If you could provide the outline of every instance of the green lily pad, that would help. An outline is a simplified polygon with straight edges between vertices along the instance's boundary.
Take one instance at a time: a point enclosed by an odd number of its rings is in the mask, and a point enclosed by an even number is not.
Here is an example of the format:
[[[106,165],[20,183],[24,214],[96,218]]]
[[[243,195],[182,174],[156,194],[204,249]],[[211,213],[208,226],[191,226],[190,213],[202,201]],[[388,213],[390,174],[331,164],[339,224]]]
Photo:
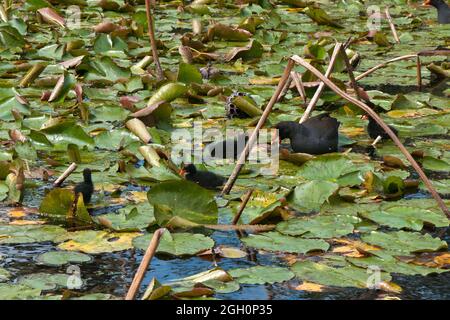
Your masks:
[[[32,288],[28,286],[20,284],[7,284],[3,283],[5,284],[0,284],[0,300],[26,300],[38,298],[41,294],[41,290],[37,288]]]
[[[27,225],[23,226],[11,225],[0,225],[0,244],[17,244],[26,243],[43,242],[50,241],[57,242],[57,238],[66,234],[67,234],[66,230],[58,226],[48,225]]]
[[[373,257],[359,258],[347,258],[347,260],[356,266],[366,268],[372,266],[377,266],[382,270],[391,273],[396,273],[408,275],[422,275],[424,276],[433,273],[440,273],[448,271],[443,269],[435,268],[430,268],[425,266],[421,266],[407,263],[400,261],[390,256],[382,257],[384,258],[379,257],[371,256]]]
[[[201,234],[181,233],[170,233],[166,231],[161,238],[161,240],[157,250],[158,253],[163,253],[176,256],[183,256],[194,255],[202,251],[212,248],[214,245],[214,240]],[[149,244],[153,234],[148,234],[138,237],[133,240],[133,246],[139,249],[146,250]]]
[[[424,209],[413,207],[399,206],[397,207],[392,207],[379,211],[361,212],[362,216],[380,224],[395,228],[405,228],[417,231],[422,230],[424,222],[431,224],[437,227],[445,227],[449,225],[447,217],[439,211],[439,213],[431,210]]]
[[[116,231],[138,231],[143,230],[154,223],[155,219],[154,215],[153,208],[148,202],[144,202],[144,203],[136,205],[128,206],[119,210],[118,213],[111,213],[99,216],[94,218],[95,221]]]
[[[284,234],[294,236],[300,236],[308,238],[330,238],[343,236],[353,232],[354,226],[362,220],[354,216],[340,215],[318,215],[320,216],[291,219],[278,224],[276,230]]]
[[[370,244],[382,247],[390,251],[401,253],[426,252],[431,251],[436,251],[447,248],[448,246],[446,242],[438,238],[434,238],[428,234],[423,235],[419,233],[413,232],[398,231],[396,232],[387,232],[385,233],[376,231],[372,231],[370,234],[362,236],[362,240]]]
[[[81,194],[78,198],[76,206],[74,206],[75,198],[75,193],[70,190],[57,188],[50,191],[45,197],[42,201],[39,210],[41,213],[46,214],[52,216],[58,216],[63,218],[67,218],[72,217],[81,222],[89,223],[93,222],[84,204],[83,198]],[[75,208],[76,212],[73,212]]]
[[[45,291],[53,290],[59,287],[67,287],[69,276],[68,274],[55,274],[37,273],[26,275],[19,278],[18,283],[24,285],[28,287],[37,289]]]
[[[214,199],[213,193],[201,187],[195,183],[188,181],[169,181],[156,184],[148,193],[148,200],[154,207],[154,213],[157,223],[162,226],[169,222],[172,218],[177,217],[187,221],[199,224],[216,224],[218,215],[217,205]]]
[[[4,282],[10,279],[11,275],[11,273],[7,270],[3,268],[0,268],[0,282]]]
[[[41,264],[52,266],[61,266],[70,263],[83,263],[92,261],[92,258],[88,255],[81,253],[77,252],[61,251],[52,251],[41,254],[36,257],[36,261]]]
[[[371,285],[370,280],[371,274],[364,269],[353,266],[345,266],[340,268],[336,268],[323,264],[306,260],[297,262],[291,267],[291,269],[299,279],[310,282],[327,286],[346,287],[366,288]],[[390,281],[391,277],[388,273],[380,272],[380,280],[385,281]]]
[[[319,211],[322,205],[327,201],[330,196],[338,190],[339,186],[338,184],[333,182],[327,181],[321,181],[315,180],[300,185],[294,188],[294,190],[287,195],[286,199],[290,206],[299,211],[304,212]]]
[[[284,235],[277,232],[268,232],[263,234],[255,235],[249,235],[248,237],[241,239],[244,244],[251,247],[261,250],[280,252],[299,253],[305,254],[311,251],[321,250],[322,251],[327,251],[329,247],[329,244],[323,240],[319,239],[305,239]]]
[[[286,268],[279,267],[263,266],[257,266],[243,269],[232,269],[227,271],[233,277],[236,282],[243,284],[270,284],[287,281],[291,279],[295,276],[293,272]]]

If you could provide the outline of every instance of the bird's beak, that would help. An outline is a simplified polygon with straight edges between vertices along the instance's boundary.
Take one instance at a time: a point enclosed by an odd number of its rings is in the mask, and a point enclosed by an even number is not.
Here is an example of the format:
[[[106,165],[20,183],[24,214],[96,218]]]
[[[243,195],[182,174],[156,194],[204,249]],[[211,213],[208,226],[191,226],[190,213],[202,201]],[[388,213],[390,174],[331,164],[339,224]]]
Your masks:
[[[361,118],[363,120],[368,120],[368,116],[366,115],[362,115]]]
[[[186,172],[184,169],[180,169],[178,173],[179,173],[180,176],[184,177],[184,176]]]
[[[424,6],[428,6],[431,5],[431,0],[424,0],[423,4]]]

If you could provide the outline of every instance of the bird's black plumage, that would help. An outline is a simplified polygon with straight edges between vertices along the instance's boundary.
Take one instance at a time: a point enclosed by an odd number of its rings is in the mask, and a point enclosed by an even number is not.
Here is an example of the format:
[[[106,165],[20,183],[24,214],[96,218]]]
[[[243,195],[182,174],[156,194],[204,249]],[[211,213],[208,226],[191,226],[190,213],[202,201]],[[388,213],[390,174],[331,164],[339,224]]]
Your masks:
[[[207,150],[207,155],[211,156],[211,157],[219,159],[237,159],[244,149],[247,142],[248,142],[249,136],[245,134],[240,134],[235,137],[220,141],[209,144],[206,148]]]
[[[280,141],[289,137],[291,146],[294,152],[313,154],[323,154],[338,151],[338,130],[340,123],[334,118],[327,113],[324,113],[311,118],[300,124],[293,121],[284,121],[279,123],[275,126],[279,131]]]
[[[368,127],[367,125],[367,130],[369,135],[372,139],[376,139],[379,135],[380,137],[381,135],[382,139],[390,139],[390,137],[385,131],[372,117],[368,116],[369,120]],[[388,125],[388,127],[396,134],[394,135],[398,135],[398,130],[392,126]]]
[[[89,203],[91,200],[92,195],[94,191],[94,186],[92,181],[91,170],[87,168],[83,170],[83,173],[84,181],[76,185],[74,189],[75,193],[77,194],[81,193],[83,196],[84,203]]]
[[[207,189],[214,189],[218,188],[224,184],[226,180],[225,178],[221,176],[211,172],[197,170],[194,164],[188,164],[184,165],[181,171],[184,175],[187,180],[194,182]]]
[[[438,15],[438,22],[441,24],[446,24],[450,23],[450,8],[444,0],[425,0],[423,5],[429,5],[433,6],[437,9]]]

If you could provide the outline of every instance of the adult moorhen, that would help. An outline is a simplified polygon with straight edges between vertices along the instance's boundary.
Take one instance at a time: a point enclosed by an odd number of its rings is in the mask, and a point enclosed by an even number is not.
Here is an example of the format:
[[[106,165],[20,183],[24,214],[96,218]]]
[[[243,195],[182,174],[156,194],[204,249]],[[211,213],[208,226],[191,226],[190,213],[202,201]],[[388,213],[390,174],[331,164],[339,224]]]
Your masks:
[[[433,6],[437,9],[438,13],[438,22],[441,24],[446,24],[450,23],[450,8],[446,3],[444,0],[425,0],[423,4],[425,5],[429,5]]]
[[[84,203],[86,204],[90,202],[92,195],[94,191],[94,186],[92,181],[91,170],[87,168],[83,170],[83,175],[84,181],[76,185],[74,189],[75,194],[77,194],[81,193],[83,196]]]
[[[324,113],[311,118],[300,124],[293,121],[284,121],[277,124],[275,128],[279,130],[280,141],[289,137],[291,146],[294,152],[299,153],[305,153],[317,155],[338,151],[338,130],[340,123],[337,119],[330,117],[329,113]]]
[[[228,139],[216,142],[209,144],[206,148],[206,154],[214,158],[223,159],[237,159],[245,148],[245,144],[248,142],[249,136],[246,134],[240,134],[233,138]]]
[[[226,178],[211,172],[197,170],[194,164],[188,164],[183,166],[179,173],[183,176],[188,180],[194,182],[207,189],[216,189],[225,184]]]
[[[367,131],[370,137],[370,138],[375,139],[379,136],[383,139],[390,139],[390,137],[385,131],[372,117],[368,116],[364,116],[364,118],[368,117],[369,121],[369,122],[367,126]],[[392,126],[388,125],[388,126],[398,137],[398,130]]]

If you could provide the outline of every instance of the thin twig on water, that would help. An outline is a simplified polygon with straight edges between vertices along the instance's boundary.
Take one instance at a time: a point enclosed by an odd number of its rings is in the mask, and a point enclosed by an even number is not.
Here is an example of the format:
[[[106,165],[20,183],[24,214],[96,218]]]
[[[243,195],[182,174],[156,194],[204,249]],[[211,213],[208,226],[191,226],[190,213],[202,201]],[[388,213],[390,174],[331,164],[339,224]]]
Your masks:
[[[385,12],[386,16],[392,32],[394,38],[397,43],[400,43],[400,40],[397,33],[395,25],[393,22],[392,18],[390,14],[389,9],[390,8],[386,7]]]
[[[325,88],[325,83],[321,82],[316,90],[316,91],[313,97],[310,101],[306,109],[299,122],[302,123],[308,119],[311,113],[319,99],[324,88]],[[334,65],[337,57],[341,49],[342,45],[341,43],[336,43],[334,50],[331,57],[330,62],[325,74],[326,77],[329,78],[333,70]]]
[[[146,10],[148,30],[148,34],[150,39],[151,46],[153,59],[155,63],[157,74],[158,80],[162,80],[164,79],[164,75],[159,59],[157,48],[156,40],[154,30],[154,25],[152,13],[151,0],[145,0]]]
[[[126,295],[125,300],[134,300],[137,293],[150,263],[152,259],[155,254],[160,242],[161,237],[166,230],[165,228],[160,228],[154,232],[153,236],[146,251],[142,260],[134,277],[131,285]]]
[[[443,212],[450,218],[450,212],[436,190],[435,189],[426,175],[396,135],[383,120],[379,117],[377,113],[364,103],[354,98],[343,91],[331,81],[328,79],[319,71],[302,58],[294,54],[291,59],[307,69],[315,75],[331,89],[343,98],[361,108],[373,118],[384,130],[394,142],[400,150],[405,156],[419,175],[433,197],[436,201]]]
[[[306,94],[303,83],[300,76],[299,75],[296,71],[291,71],[291,73],[290,75],[295,84],[296,88],[304,102],[305,104],[307,100]]]
[[[77,164],[76,163],[72,163],[63,173],[53,184],[53,187],[59,187],[71,173],[76,170],[77,166]]]
[[[418,54],[416,62],[417,72],[417,80],[418,90],[421,91],[422,89],[422,83],[421,66],[422,66],[421,63],[420,57]]]
[[[240,206],[239,210],[235,216],[232,221],[232,225],[236,225],[240,218],[251,196],[254,190],[252,189],[250,189],[245,195]]]

